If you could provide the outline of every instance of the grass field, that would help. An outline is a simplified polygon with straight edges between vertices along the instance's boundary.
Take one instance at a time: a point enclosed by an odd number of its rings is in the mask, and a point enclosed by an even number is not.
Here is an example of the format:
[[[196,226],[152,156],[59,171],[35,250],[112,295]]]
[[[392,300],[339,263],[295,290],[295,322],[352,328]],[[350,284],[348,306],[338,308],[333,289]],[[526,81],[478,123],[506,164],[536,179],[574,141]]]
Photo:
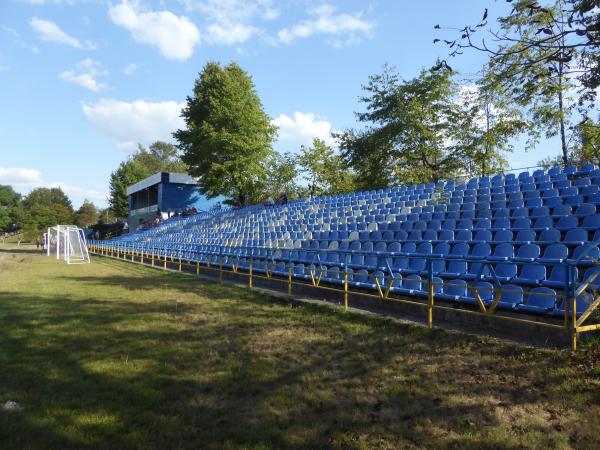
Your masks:
[[[508,344],[490,339],[411,326],[387,319],[360,316],[315,306],[295,307],[273,301],[256,292],[107,259],[94,258],[91,265],[70,266],[26,249],[0,245],[0,449],[137,448],[141,449],[212,448],[527,448],[600,448],[600,351],[588,349],[575,355]],[[18,403],[14,410],[1,409],[8,400]]]

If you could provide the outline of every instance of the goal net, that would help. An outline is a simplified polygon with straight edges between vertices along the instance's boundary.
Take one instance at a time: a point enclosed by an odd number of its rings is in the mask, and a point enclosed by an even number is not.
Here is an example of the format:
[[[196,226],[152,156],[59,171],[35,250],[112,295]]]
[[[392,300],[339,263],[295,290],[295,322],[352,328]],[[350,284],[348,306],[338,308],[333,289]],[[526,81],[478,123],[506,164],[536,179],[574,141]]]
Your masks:
[[[58,259],[63,258],[69,264],[86,263],[90,263],[90,260],[85,237],[83,230],[73,225],[58,225],[47,230],[45,246],[48,256],[54,256]]]

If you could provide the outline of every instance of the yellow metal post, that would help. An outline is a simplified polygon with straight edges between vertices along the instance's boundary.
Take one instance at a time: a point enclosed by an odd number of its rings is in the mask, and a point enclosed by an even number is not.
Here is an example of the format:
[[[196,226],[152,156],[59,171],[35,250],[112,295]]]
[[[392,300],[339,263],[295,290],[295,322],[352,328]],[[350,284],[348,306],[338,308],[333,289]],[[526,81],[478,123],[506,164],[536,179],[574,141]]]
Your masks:
[[[290,297],[291,299],[292,291],[292,269],[291,265],[289,266],[288,267],[288,297]]]
[[[196,275],[199,275],[199,261],[196,261]]]
[[[155,265],[155,257],[154,250],[152,250],[151,259],[151,266],[154,267]]]
[[[182,262],[181,255],[179,258],[178,271],[181,272],[182,270]]]
[[[135,249],[132,249],[131,256],[131,261],[134,262],[135,258]]]
[[[577,345],[577,311],[576,298],[574,295],[571,300],[572,308],[571,307],[572,313],[571,338],[571,341],[572,351],[576,351]]]
[[[252,288],[252,277],[253,273],[252,262],[251,260],[249,267],[249,288]]]
[[[344,274],[344,310],[347,311],[348,309],[348,275],[347,270]]]
[[[433,317],[434,294],[434,287],[433,282],[429,282],[428,289],[428,328],[432,329]]]
[[[164,256],[163,270],[166,271],[167,269],[167,256],[165,251]]]

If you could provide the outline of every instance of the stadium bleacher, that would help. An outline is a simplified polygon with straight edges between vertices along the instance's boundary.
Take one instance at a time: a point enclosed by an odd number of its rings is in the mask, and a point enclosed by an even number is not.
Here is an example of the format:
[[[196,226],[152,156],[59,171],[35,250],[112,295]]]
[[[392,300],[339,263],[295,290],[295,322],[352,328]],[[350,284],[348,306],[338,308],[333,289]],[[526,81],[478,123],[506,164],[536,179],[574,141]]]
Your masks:
[[[247,270],[252,263],[253,271],[288,277],[288,269],[295,279],[309,280],[318,276],[321,282],[341,285],[347,275],[348,286],[364,289],[387,288],[390,292],[408,296],[427,297],[430,282],[437,298],[466,305],[481,302],[489,306],[496,299],[498,309],[551,316],[565,315],[565,299],[577,294],[577,314],[581,314],[593,301],[592,295],[576,288],[592,278],[591,288],[600,284],[597,280],[600,236],[600,170],[590,163],[579,168],[571,167],[475,178],[462,182],[456,180],[321,197],[274,206],[251,206],[240,209],[170,219],[156,228],[121,236],[112,240],[91,242],[95,245],[185,259],[189,261]]]

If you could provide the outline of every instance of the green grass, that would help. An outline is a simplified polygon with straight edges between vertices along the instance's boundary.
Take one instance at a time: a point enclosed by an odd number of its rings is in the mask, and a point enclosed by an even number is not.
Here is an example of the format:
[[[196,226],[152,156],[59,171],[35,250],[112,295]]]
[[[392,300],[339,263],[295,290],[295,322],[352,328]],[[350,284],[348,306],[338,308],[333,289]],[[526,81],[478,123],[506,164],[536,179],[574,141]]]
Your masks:
[[[0,247],[0,449],[137,448],[141,449],[214,448],[525,448],[600,448],[600,353],[590,349],[573,356],[566,351],[541,350],[498,342],[492,339],[409,326],[388,319],[355,315],[313,306],[293,307],[267,298],[256,292],[98,257],[90,265],[70,266],[28,250]],[[1,405],[14,400],[23,409],[3,412]]]

